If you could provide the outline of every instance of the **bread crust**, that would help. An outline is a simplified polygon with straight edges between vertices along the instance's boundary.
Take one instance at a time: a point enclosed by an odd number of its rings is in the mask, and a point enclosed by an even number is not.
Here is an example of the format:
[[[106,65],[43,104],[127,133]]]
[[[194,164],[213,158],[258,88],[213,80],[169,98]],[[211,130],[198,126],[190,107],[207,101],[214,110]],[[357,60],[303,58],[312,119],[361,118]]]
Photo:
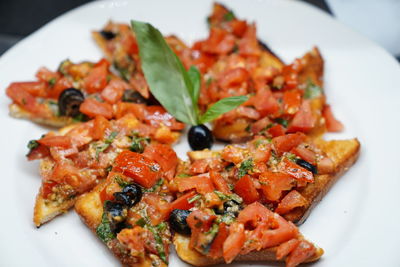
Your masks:
[[[205,256],[194,250],[189,248],[190,238],[179,234],[175,233],[173,242],[178,255],[180,259],[186,262],[195,266],[206,266],[224,263],[223,258],[213,259]],[[249,262],[272,261],[283,261],[286,259],[276,260],[276,253],[277,247],[270,248],[258,251],[254,251],[247,254],[237,256],[234,261],[237,262]],[[317,247],[316,253],[305,262],[312,262],[318,260],[324,253],[323,249]]]

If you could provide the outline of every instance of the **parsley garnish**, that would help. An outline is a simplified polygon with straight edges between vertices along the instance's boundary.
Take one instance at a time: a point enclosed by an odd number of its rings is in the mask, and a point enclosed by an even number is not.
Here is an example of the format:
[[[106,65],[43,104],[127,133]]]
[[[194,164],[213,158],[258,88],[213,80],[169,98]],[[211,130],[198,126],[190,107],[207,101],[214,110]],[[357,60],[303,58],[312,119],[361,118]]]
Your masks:
[[[239,172],[238,174],[239,178],[243,177],[245,175],[250,171],[252,170],[254,166],[252,157],[242,162],[239,168]]]
[[[306,90],[305,88],[304,97],[306,99],[313,99],[318,97],[322,95],[323,91],[324,90],[320,87],[316,85],[310,80],[308,80]]]
[[[96,147],[96,159],[98,159],[99,153],[104,152],[110,145],[114,140],[115,138],[118,134],[118,132],[112,131],[109,136],[105,139],[104,144],[101,145]]]
[[[115,234],[112,232],[110,222],[108,218],[106,211],[105,213],[105,209],[106,203],[109,201],[105,201],[104,204],[103,209],[104,209],[101,222],[99,226],[96,228],[96,232],[98,236],[104,243],[108,243],[111,240],[115,238]]]
[[[235,16],[233,12],[231,11],[230,11],[224,15],[224,21],[230,21],[236,18],[235,17]]]
[[[286,128],[288,127],[288,120],[282,118],[278,118],[274,120],[276,121],[275,122],[279,124],[280,124]]]
[[[135,132],[132,138],[132,143],[130,147],[130,150],[134,152],[141,153],[143,153],[145,146],[146,145],[150,143],[150,138],[146,137],[141,137],[136,133]]]

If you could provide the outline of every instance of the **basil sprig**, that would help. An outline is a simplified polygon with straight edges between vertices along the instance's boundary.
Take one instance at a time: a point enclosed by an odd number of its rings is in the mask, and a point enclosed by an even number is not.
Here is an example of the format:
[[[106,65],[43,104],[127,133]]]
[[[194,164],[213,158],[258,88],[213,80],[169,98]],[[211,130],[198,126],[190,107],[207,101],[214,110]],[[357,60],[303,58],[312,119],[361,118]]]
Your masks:
[[[237,107],[247,100],[248,96],[237,96],[224,98],[212,105],[204,114],[200,114],[198,106],[198,99],[200,94],[201,76],[197,68],[193,66],[187,71],[180,60],[165,41],[162,35],[158,29],[154,28],[151,24],[137,21],[130,21],[137,40],[142,67],[146,80],[153,95],[164,107],[169,113],[179,120],[190,125],[197,125],[206,123],[211,121],[223,114]]]

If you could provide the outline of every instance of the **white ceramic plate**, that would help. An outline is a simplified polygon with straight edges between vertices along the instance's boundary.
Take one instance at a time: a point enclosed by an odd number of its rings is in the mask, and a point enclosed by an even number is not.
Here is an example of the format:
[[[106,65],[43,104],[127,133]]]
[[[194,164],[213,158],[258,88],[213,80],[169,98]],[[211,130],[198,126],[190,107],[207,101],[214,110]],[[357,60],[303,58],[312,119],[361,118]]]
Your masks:
[[[382,49],[370,41],[346,28],[322,12],[301,2],[277,0],[253,1],[236,1],[226,3],[240,17],[257,22],[259,36],[287,62],[301,55],[316,44],[320,49],[326,61],[325,81],[328,100],[332,105],[337,116],[346,126],[346,131],[339,135],[330,135],[336,138],[358,137],[362,144],[361,156],[358,162],[346,175],[342,177],[313,212],[301,229],[307,237],[325,249],[326,255],[314,266],[400,266],[399,246],[400,242],[399,211],[400,197],[399,138],[400,68],[398,63]],[[0,266],[117,266],[118,262],[105,247],[81,222],[74,212],[59,217],[37,230],[32,224],[32,209],[40,181],[37,162],[27,162],[25,158],[27,140],[36,138],[48,130],[27,121],[13,119],[8,116],[7,106],[10,101],[5,97],[4,90],[11,81],[32,80],[38,67],[43,66],[55,69],[60,61],[68,57],[74,61],[99,59],[102,55],[91,38],[90,31],[101,27],[110,19],[127,23],[131,18],[148,21],[160,28],[163,33],[174,33],[188,41],[205,37],[207,33],[205,19],[211,8],[211,1],[170,0],[166,1],[123,1],[93,2],[69,12],[48,24],[16,45],[0,58],[0,87],[3,91],[0,96],[0,123],[1,127],[0,150],[1,181],[0,186],[1,213],[0,228]],[[185,139],[176,147],[183,158],[188,148]],[[185,265],[172,253],[170,266],[181,266]]]

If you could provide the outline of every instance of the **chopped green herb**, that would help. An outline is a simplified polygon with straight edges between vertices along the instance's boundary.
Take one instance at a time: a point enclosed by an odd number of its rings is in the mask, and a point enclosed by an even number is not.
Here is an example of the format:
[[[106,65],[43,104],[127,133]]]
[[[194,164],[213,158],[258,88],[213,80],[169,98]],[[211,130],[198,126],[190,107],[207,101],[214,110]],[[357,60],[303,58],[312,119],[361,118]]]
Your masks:
[[[154,192],[163,185],[164,181],[164,179],[162,178],[158,180],[157,181],[153,186],[154,187],[148,188],[150,189],[143,188],[142,190],[145,192]]]
[[[245,129],[246,132],[250,132],[251,130],[251,125],[250,124],[248,125],[247,126]]]
[[[79,113],[77,116],[73,117],[73,121],[77,122],[81,122],[89,120],[88,119],[86,115],[82,113]]]
[[[109,136],[105,139],[104,144],[100,145],[96,147],[96,158],[97,160],[100,153],[105,151],[110,145],[114,140],[115,138],[118,134],[118,132],[112,131]]]
[[[56,82],[56,78],[54,77],[51,78],[51,80],[50,78],[48,82],[51,87],[53,87],[54,86]]]
[[[313,99],[319,97],[323,94],[323,89],[320,87],[316,85],[310,80],[308,80],[306,90],[305,88],[304,97],[306,99]]]
[[[112,165],[111,165],[109,166],[104,170],[108,173],[111,172],[112,169]]]
[[[230,11],[224,15],[224,21],[230,21],[236,18],[235,17],[235,16],[233,12],[231,11]]]
[[[238,173],[239,178],[243,177],[245,175],[250,171],[252,170],[254,166],[252,157],[242,162],[239,168],[239,175]]]
[[[125,188],[126,186],[130,185],[130,183],[126,181],[121,177],[120,176],[116,176],[114,179],[117,184],[118,182],[118,184],[121,188]]]
[[[157,226],[155,227],[148,227],[149,230],[153,233],[156,243],[156,247],[158,254],[158,255],[164,263],[168,264],[168,262],[164,247],[163,241],[160,235],[157,230],[158,227]]]
[[[27,145],[28,149],[31,151],[39,146],[39,143],[35,140],[30,140]]]
[[[220,198],[220,200],[224,201],[227,200],[233,200],[238,203],[242,203],[242,201],[243,201],[241,197],[236,194],[225,194],[219,191],[216,191],[215,189],[214,193]]]
[[[111,240],[115,238],[115,234],[112,232],[110,222],[106,213],[107,212],[103,212],[102,219],[100,225],[96,228],[96,232],[98,236],[104,243],[108,243]],[[105,208],[105,206],[108,201],[105,201],[104,206]]]
[[[67,76],[68,76],[67,67],[73,64],[72,63],[69,59],[65,59],[67,60],[62,61],[59,66],[58,69],[58,70],[62,75]]]
[[[146,224],[146,220],[143,218],[141,218],[135,222],[135,224],[141,227],[144,227]]]
[[[186,202],[191,203],[192,203],[200,199],[202,197],[200,196],[202,195],[198,194],[193,197],[187,200],[189,201]]]
[[[282,118],[279,118],[275,119],[275,122],[280,124],[286,128],[288,127],[288,120]]]
[[[191,177],[191,175],[185,173],[181,173],[177,175],[177,177],[182,178]]]
[[[285,153],[285,155],[290,161],[294,161],[298,158],[297,157],[295,154],[291,153]]]
[[[130,147],[130,150],[134,152],[141,153],[143,153],[144,150],[146,145],[148,145],[150,142],[150,138],[146,137],[139,137],[139,136],[136,132],[132,138],[132,143]]]
[[[225,213],[225,214],[218,218],[217,221],[218,223],[222,223],[222,222],[228,225],[232,224],[235,220],[235,218],[233,214],[231,213]]]

